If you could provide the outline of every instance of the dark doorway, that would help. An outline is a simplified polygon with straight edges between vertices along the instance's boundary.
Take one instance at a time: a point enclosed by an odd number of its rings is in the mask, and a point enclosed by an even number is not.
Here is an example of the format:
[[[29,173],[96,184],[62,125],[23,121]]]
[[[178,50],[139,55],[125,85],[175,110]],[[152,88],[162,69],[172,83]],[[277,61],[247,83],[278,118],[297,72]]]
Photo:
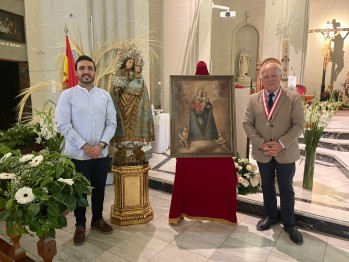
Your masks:
[[[19,64],[20,63],[16,62],[0,61],[0,86],[1,90],[0,101],[0,129],[5,130],[7,129],[17,122],[15,107],[18,105],[19,99],[15,97],[19,94],[21,87]]]

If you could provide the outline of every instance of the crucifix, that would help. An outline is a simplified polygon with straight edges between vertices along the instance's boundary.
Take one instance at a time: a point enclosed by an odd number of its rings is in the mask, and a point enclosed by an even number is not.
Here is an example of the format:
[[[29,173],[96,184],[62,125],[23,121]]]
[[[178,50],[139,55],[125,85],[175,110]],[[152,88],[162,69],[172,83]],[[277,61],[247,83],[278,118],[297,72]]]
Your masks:
[[[337,22],[336,19],[332,19],[332,21],[327,21],[326,29],[312,29],[307,32],[311,33],[315,33],[322,39],[323,43],[323,48],[320,55],[324,56],[322,70],[322,76],[321,91],[320,96],[322,95],[325,90],[325,82],[326,72],[327,66],[331,58],[332,50],[332,42],[335,37],[343,31],[349,31],[349,28],[341,28],[340,26],[340,22]]]

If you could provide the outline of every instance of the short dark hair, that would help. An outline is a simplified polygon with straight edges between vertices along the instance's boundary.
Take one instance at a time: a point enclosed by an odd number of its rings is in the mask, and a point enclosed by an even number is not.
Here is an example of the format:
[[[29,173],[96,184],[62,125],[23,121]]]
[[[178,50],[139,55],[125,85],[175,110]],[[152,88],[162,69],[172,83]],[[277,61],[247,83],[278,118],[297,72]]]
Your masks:
[[[82,56],[79,56],[75,63],[75,71],[77,71],[77,66],[78,62],[83,61],[88,61],[92,62],[94,66],[94,70],[96,71],[96,66],[94,61],[90,57],[85,55],[80,55]]]

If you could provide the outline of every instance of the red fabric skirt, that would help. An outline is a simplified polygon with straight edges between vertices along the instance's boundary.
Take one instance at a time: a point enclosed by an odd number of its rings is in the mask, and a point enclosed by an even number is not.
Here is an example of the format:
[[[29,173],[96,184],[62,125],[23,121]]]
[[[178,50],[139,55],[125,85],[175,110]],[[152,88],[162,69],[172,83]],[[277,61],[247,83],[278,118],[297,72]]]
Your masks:
[[[236,189],[237,183],[237,176],[233,159],[231,158],[178,158],[176,164],[176,171],[170,209],[169,216],[169,220],[171,224],[178,224],[182,217],[187,217],[191,219],[195,219],[217,221],[225,223],[237,223],[236,213],[237,203]]]

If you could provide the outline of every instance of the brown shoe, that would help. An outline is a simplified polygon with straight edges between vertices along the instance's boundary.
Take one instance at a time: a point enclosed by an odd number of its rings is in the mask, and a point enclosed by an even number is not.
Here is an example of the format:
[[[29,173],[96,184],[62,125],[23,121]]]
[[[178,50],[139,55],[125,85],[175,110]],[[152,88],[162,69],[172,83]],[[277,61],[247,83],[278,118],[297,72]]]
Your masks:
[[[79,245],[83,244],[83,243],[85,240],[85,233],[86,231],[85,226],[76,226],[75,232],[74,234],[73,241],[75,245]]]
[[[106,222],[104,218],[101,219],[97,221],[91,221],[91,229],[99,230],[101,232],[107,234],[109,234],[113,232],[113,228],[109,225]]]

